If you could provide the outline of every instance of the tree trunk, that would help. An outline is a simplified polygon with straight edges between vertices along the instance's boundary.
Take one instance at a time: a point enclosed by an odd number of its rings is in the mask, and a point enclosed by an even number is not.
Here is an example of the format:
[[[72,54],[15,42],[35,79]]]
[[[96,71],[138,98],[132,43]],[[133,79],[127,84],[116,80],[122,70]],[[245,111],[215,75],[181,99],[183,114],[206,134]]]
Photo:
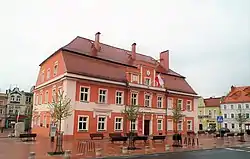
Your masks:
[[[57,137],[56,142],[56,146],[55,153],[63,153],[62,143],[63,139],[63,135],[61,131],[61,118],[59,121],[59,132],[56,137]]]

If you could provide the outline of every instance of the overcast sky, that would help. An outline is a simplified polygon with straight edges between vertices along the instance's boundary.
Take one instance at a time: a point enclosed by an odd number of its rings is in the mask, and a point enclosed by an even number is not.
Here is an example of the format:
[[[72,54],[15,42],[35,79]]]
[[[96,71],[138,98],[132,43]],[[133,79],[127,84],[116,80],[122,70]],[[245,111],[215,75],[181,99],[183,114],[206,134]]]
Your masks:
[[[250,85],[250,0],[154,0],[152,1],[138,0],[39,0],[13,0],[1,2],[0,9],[0,17],[1,21],[0,32],[0,85],[1,91],[5,91],[11,84],[19,86],[22,90],[28,90],[35,84],[38,73],[40,63],[51,54],[59,48],[71,41],[75,36],[80,36],[93,39],[96,32],[101,32],[101,42],[127,49],[130,49],[133,42],[137,42],[137,48],[138,52],[155,57],[159,57],[159,52],[166,50],[170,50],[170,66],[172,69],[186,77],[191,86],[202,96],[217,96],[224,95],[229,89],[231,85]]]

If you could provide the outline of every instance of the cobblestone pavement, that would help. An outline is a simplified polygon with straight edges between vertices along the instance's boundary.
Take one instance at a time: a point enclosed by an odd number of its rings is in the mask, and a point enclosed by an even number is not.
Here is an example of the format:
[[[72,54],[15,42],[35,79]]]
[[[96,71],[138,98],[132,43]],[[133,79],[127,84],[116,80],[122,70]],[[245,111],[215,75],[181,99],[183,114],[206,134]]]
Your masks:
[[[36,142],[22,142],[17,138],[0,138],[0,158],[17,159],[27,159],[30,152],[36,152],[36,159],[62,159],[62,156],[48,156],[47,153],[52,151],[55,149],[55,145],[50,143],[49,138],[40,137],[38,136]],[[170,137],[164,142],[157,141],[153,142],[149,141],[148,143],[144,144],[144,142],[137,142],[136,147],[140,148],[140,149],[123,154],[121,153],[121,149],[123,146],[127,146],[127,144],[120,143],[116,143],[112,144],[107,139],[103,140],[95,140],[90,143],[95,143],[96,151],[99,147],[103,156],[111,156],[132,155],[136,155],[157,153],[161,153],[165,152],[165,144],[172,145],[172,141]],[[250,137],[246,137],[246,142],[243,143],[238,141],[238,137],[216,139],[210,136],[203,135],[199,137],[199,146],[195,145],[196,146],[183,146],[183,148],[172,148],[171,146],[169,152],[189,151],[193,150],[206,149],[223,148],[235,146],[250,146]],[[64,141],[63,146],[65,150],[72,150],[72,159],[77,159],[84,158],[95,157],[95,152],[91,152],[84,151],[83,146],[80,152],[78,144],[79,140],[70,140],[68,141]],[[80,153],[87,152],[84,154]]]

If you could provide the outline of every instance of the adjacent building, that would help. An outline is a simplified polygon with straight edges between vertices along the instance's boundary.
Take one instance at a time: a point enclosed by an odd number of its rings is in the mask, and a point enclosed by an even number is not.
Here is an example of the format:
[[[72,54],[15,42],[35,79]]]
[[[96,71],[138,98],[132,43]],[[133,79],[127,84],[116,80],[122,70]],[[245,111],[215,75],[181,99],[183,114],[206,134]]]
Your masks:
[[[104,44],[100,42],[100,32],[95,34],[95,40],[78,37],[65,46],[58,50],[40,64],[40,69],[34,92],[34,100],[33,131],[42,135],[48,136],[51,119],[48,105],[59,90],[61,90],[71,99],[72,115],[63,121],[61,126],[64,133],[65,137],[83,138],[88,137],[90,133],[102,132],[106,137],[108,133],[117,132],[125,133],[131,129],[145,135],[173,133],[175,127],[172,118],[172,109],[177,106],[181,107],[183,112],[186,116],[178,122],[177,130],[184,133],[188,130],[197,131],[197,107],[198,103],[197,94],[187,82],[185,77],[172,70],[169,65],[169,50],[160,53],[160,60],[153,59],[152,57],[141,54],[136,51],[137,44],[133,42],[131,50],[127,50]],[[139,105],[141,113],[136,121],[130,123],[121,112],[129,105]]]
[[[0,93],[0,128],[3,127],[5,127],[6,120],[7,116],[6,111],[7,113],[7,95],[4,93]]]
[[[234,86],[231,86],[231,89],[227,95],[228,96],[225,96],[220,106],[221,107],[221,111],[224,118],[224,121],[223,126],[230,129],[232,131],[238,131],[240,130],[240,126],[242,126],[242,129],[249,130],[250,128],[250,122],[249,118],[250,110],[250,86],[242,86],[238,87]],[[236,119],[238,115],[239,114],[245,114],[245,117],[249,120],[242,125],[240,125],[240,124]]]
[[[16,87],[12,89],[8,89],[6,92],[7,99],[6,110],[6,127],[11,127],[11,123],[12,124],[18,121],[24,121],[24,120],[27,116],[28,111],[32,108],[33,104],[33,94],[32,92],[28,92],[20,91],[21,90],[17,87]]]
[[[205,99],[201,98],[200,97],[199,108],[199,129],[201,130],[205,130],[209,127],[214,127],[218,130],[220,127],[220,126],[217,122],[217,116],[221,115],[220,107],[221,97],[212,97],[208,98]]]

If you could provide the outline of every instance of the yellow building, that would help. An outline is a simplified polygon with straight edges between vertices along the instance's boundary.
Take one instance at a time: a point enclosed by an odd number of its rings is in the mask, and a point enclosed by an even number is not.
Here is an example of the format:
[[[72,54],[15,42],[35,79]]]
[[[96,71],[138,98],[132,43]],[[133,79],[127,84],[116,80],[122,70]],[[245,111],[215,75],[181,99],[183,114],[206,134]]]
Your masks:
[[[207,130],[208,127],[216,127],[217,131],[219,129],[219,125],[217,122],[217,116],[221,115],[220,106],[221,97],[212,97],[205,99],[201,98],[199,99],[198,108],[198,112],[199,126],[199,130]]]

